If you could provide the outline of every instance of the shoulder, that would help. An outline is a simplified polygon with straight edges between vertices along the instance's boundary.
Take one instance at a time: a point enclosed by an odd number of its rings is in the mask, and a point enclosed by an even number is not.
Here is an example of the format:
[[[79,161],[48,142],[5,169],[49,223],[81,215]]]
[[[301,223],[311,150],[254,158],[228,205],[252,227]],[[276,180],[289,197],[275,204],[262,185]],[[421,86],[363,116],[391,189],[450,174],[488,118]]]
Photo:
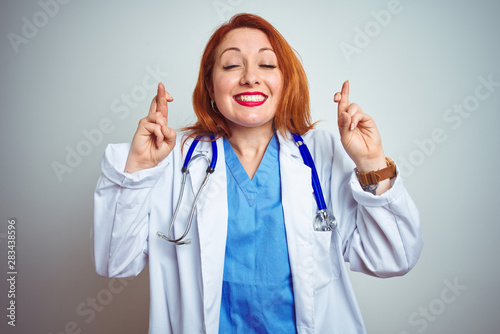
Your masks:
[[[353,162],[347,154],[339,138],[335,137],[332,133],[326,130],[318,129],[313,129],[305,134],[303,137],[305,143],[308,147],[314,160],[321,164],[336,164],[339,169],[350,171],[354,168]]]
[[[305,134],[303,135],[306,136],[313,136],[311,137],[326,136],[333,137],[333,134],[329,131],[322,129],[311,129]]]
[[[323,158],[328,157],[333,155],[335,151],[343,149],[339,141],[335,138],[333,134],[326,130],[318,129],[313,129],[301,136],[305,145],[306,145],[314,159],[315,157]],[[278,134],[281,147],[291,151],[289,152],[299,152],[294,141],[291,134],[287,133],[285,137],[283,137],[279,134]]]
[[[189,133],[185,131],[178,131],[176,137],[176,143],[175,152],[181,156],[185,155],[193,143],[195,138]],[[201,141],[195,146],[198,148],[204,145],[205,141]]]
[[[186,143],[191,143],[193,140],[193,138],[189,136],[189,133],[184,131],[177,131],[176,140],[176,145],[180,145],[179,146]]]
[[[309,131],[303,135],[304,143],[308,146],[311,151],[319,151],[323,154],[327,153],[332,154],[337,150],[341,150],[343,149],[338,139],[330,132],[326,130],[320,129],[314,129]]]

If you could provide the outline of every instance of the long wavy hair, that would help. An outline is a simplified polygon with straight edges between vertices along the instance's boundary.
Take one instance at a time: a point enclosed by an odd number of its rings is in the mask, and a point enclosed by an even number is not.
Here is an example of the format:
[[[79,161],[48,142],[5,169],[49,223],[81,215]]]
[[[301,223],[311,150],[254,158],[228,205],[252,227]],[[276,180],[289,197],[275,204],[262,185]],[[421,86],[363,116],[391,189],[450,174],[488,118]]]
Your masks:
[[[230,31],[239,28],[251,28],[260,30],[266,34],[277,57],[278,66],[282,73],[283,82],[282,95],[273,122],[273,128],[284,136],[287,131],[302,135],[313,128],[315,124],[311,123],[308,83],[304,69],[294,50],[274,26],[257,15],[242,13],[234,16],[227,22],[221,25],[213,34],[206,45],[201,61],[198,79],[192,97],[194,110],[197,117],[196,123],[181,129],[187,132],[188,137],[193,137],[214,135],[216,139],[222,136],[231,137],[231,133],[226,119],[222,114],[214,111],[211,105],[209,92],[206,85],[212,87],[212,72],[215,62],[215,53],[216,49]]]

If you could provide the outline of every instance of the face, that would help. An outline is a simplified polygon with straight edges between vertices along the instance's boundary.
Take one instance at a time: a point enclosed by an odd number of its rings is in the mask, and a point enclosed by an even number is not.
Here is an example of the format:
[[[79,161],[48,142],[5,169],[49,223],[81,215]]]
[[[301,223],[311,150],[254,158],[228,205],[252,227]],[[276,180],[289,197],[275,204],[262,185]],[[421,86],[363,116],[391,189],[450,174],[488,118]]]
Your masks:
[[[259,127],[272,130],[272,121],[276,113],[282,91],[282,74],[279,68],[276,55],[266,35],[261,30],[246,28],[238,28],[229,32],[216,50],[215,55],[216,59],[212,73],[212,87],[208,87],[211,97],[215,102],[220,113],[228,120],[231,131],[247,128],[255,128]]]

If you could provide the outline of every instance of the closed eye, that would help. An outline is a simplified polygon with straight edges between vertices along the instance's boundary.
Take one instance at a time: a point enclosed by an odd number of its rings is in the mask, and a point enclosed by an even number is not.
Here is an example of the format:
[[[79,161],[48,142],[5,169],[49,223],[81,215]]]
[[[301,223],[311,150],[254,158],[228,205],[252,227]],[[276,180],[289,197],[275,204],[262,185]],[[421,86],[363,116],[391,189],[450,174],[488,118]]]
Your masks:
[[[278,66],[274,65],[268,64],[259,65],[262,67],[267,68],[275,68]]]
[[[223,66],[223,69],[228,70],[226,69],[230,69],[238,67],[238,65],[230,65],[226,66]]]

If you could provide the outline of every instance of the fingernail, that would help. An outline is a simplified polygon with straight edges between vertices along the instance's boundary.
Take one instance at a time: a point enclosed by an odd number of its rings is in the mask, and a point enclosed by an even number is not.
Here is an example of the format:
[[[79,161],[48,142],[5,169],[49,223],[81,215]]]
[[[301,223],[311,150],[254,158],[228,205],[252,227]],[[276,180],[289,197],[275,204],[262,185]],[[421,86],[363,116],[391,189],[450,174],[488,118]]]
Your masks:
[[[350,130],[354,130],[355,126],[354,123],[351,123],[350,128]]]

